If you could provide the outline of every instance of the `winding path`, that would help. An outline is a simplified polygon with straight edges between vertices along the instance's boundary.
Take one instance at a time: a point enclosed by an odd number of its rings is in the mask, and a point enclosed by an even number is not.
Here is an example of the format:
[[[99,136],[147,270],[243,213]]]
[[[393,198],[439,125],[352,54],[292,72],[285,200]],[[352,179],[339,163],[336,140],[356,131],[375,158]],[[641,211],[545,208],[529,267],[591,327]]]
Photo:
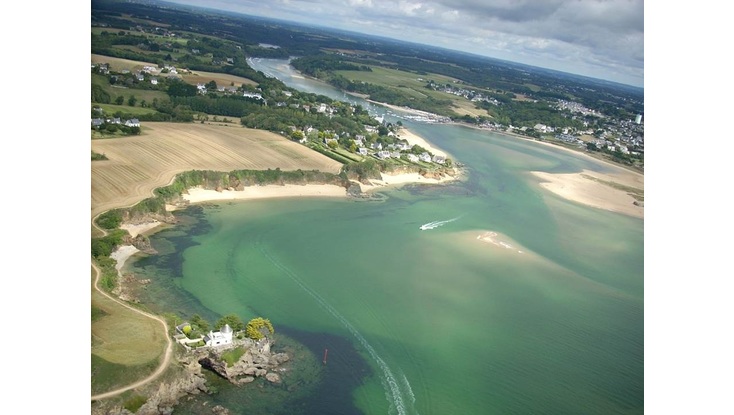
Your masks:
[[[138,313],[161,323],[167,343],[167,345],[163,360],[157,369],[149,376],[141,380],[126,386],[110,391],[104,393],[91,396],[91,400],[98,400],[112,397],[120,394],[124,392],[144,385],[156,379],[163,373],[170,363],[173,353],[173,343],[169,335],[169,329],[166,321],[162,318],[140,310],[127,304],[105,292],[98,287],[98,282],[101,275],[100,270],[93,261],[91,264],[95,271],[94,289],[102,295],[122,306],[130,310]],[[96,216],[92,221],[92,225],[104,235],[108,234],[104,229],[100,228],[96,225]]]

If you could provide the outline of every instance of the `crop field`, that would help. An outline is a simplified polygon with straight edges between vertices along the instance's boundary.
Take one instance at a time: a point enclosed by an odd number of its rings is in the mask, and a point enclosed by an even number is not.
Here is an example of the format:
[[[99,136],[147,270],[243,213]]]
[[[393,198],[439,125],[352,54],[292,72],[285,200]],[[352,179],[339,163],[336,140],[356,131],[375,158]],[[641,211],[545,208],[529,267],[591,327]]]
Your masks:
[[[230,86],[232,83],[234,86],[249,85],[257,85],[257,83],[247,78],[228,74],[207,72],[203,71],[192,71],[188,73],[179,74],[185,82],[196,85],[198,83],[206,83],[214,80],[218,86]],[[131,60],[95,54],[91,54],[91,63],[108,63],[111,70],[116,71],[128,70],[132,72],[141,70],[145,66],[149,66],[158,67],[155,63]],[[167,76],[167,74],[161,74],[157,76]],[[130,47],[131,51],[137,47]]]
[[[150,122],[141,124],[142,135],[102,140],[92,140],[91,151],[107,155],[108,160],[91,162],[91,204],[92,216],[113,208],[132,205],[150,196],[155,188],[167,185],[180,172],[192,170],[206,170],[229,171],[242,169],[263,170],[279,168],[283,170],[319,170],[324,172],[339,173],[341,164],[302,145],[270,132],[234,126],[206,124]]]
[[[141,70],[145,66],[150,66],[157,67],[157,64],[150,62],[146,62],[113,57],[95,54],[91,54],[91,63],[94,64],[108,63],[112,71],[120,72],[123,70],[136,71]]]
[[[181,75],[184,81],[191,84],[203,83],[207,83],[213,80],[217,83],[217,86],[230,86],[232,83],[238,87],[242,85],[259,85],[255,82],[247,78],[227,74],[198,71],[192,71],[192,73]]]

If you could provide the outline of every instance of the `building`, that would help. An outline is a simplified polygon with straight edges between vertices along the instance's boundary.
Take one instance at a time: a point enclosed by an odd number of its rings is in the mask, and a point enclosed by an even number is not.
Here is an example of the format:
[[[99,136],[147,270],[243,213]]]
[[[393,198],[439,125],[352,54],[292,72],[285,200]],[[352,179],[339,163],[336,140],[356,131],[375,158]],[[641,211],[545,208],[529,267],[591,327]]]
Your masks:
[[[635,119],[635,123],[637,124],[641,124],[642,119],[642,115],[640,114],[638,114]]]
[[[209,347],[213,347],[227,345],[232,343],[233,335],[233,331],[229,325],[225,324],[220,331],[210,331],[204,338],[205,345]]]

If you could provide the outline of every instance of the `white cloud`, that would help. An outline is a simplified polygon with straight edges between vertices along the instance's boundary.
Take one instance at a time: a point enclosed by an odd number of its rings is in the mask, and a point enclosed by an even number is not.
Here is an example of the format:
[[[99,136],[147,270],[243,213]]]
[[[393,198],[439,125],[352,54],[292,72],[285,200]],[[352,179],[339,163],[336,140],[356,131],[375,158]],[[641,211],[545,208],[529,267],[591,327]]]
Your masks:
[[[397,0],[350,0],[346,2],[335,0],[280,0],[269,2],[250,0],[214,0],[207,7],[230,10],[252,15],[258,15],[395,38],[401,40],[459,49],[467,52],[641,86],[643,81],[644,53],[644,29],[643,0]],[[182,3],[195,4],[197,0],[175,0]]]

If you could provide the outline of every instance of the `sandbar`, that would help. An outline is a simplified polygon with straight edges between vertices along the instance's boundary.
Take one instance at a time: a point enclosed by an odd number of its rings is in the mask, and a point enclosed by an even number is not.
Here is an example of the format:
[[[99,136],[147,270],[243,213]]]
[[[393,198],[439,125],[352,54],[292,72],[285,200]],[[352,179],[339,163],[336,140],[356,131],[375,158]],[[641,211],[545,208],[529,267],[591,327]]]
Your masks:
[[[639,218],[644,218],[644,202],[637,199],[644,195],[644,175],[620,169],[620,173],[612,173],[606,174],[588,170],[575,173],[557,174],[535,171],[530,173],[540,179],[540,186],[557,195],[569,200],[590,206]],[[638,194],[638,198],[633,197],[632,194]]]

